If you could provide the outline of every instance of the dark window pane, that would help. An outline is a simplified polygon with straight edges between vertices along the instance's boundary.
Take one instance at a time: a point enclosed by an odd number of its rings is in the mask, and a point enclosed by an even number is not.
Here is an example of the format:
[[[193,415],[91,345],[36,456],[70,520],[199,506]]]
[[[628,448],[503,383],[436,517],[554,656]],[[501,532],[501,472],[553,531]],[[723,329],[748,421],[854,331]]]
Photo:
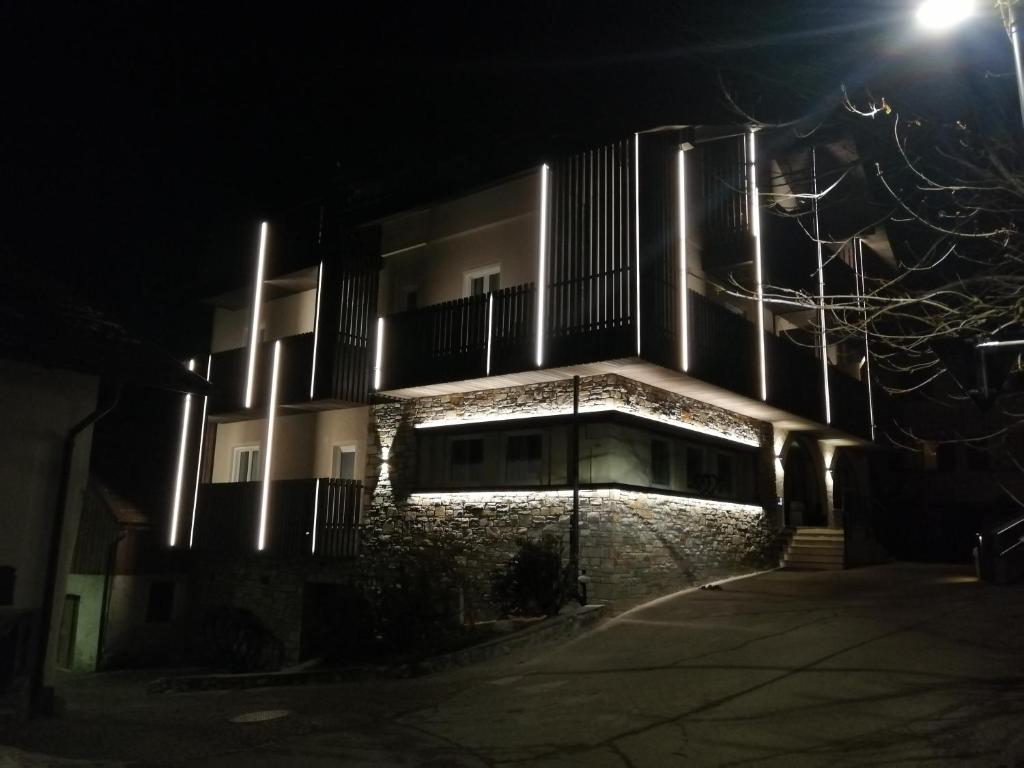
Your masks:
[[[671,484],[671,471],[670,467],[671,455],[670,446],[667,441],[658,439],[652,439],[650,444],[651,460],[651,477],[652,483],[656,485],[667,486]]]
[[[686,450],[686,484],[688,489],[694,491],[701,490],[707,481],[704,475],[704,452],[701,448],[688,447]]]
[[[717,476],[716,495],[729,496],[733,496],[733,457],[729,455],[719,453],[717,459]]]
[[[482,480],[483,468],[483,440],[480,438],[454,439],[451,444],[451,478],[453,483],[478,483]]]
[[[506,480],[510,482],[539,484],[543,482],[543,442],[541,434],[530,434],[526,435],[512,435],[507,438],[506,445]]]

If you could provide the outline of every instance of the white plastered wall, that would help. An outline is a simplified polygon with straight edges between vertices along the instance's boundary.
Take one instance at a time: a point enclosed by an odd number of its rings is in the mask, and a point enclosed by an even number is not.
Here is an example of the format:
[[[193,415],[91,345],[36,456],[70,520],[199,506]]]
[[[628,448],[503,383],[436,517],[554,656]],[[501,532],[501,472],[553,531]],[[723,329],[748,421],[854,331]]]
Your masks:
[[[264,330],[263,338],[268,341],[311,332],[314,324],[316,297],[316,290],[309,290],[262,303],[260,325]],[[246,346],[249,342],[248,331],[251,318],[251,308],[231,310],[218,307],[214,313],[211,341],[211,351],[215,353]]]
[[[502,288],[537,281],[540,174],[533,173],[452,201],[392,219],[382,225],[382,253],[388,254],[381,277],[380,310],[382,314],[403,310],[406,291],[417,290],[419,307],[460,298],[464,295],[464,277],[467,272],[500,264]]]
[[[275,432],[270,479],[275,480],[329,477],[332,469],[333,449],[335,445],[353,445],[356,451],[355,464],[356,478],[362,478],[365,473],[368,413],[368,406],[359,408],[341,409],[294,415],[280,415],[275,422]],[[241,446],[260,445],[261,457],[265,457],[266,432],[267,424],[265,419],[217,424],[212,483],[231,482],[234,449]]]

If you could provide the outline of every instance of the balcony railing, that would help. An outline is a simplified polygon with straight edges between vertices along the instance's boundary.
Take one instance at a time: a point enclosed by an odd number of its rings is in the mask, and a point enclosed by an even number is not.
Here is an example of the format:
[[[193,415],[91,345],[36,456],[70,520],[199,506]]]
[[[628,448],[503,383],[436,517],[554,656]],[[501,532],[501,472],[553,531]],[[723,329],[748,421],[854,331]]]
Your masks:
[[[384,343],[382,347],[381,389],[391,389],[483,377],[492,374],[507,373],[529,369],[535,334],[535,289],[532,283],[395,314],[384,318]]]
[[[322,478],[272,481],[268,490],[267,516],[263,554],[284,557],[316,556],[333,557],[352,557],[358,552],[358,532],[362,486],[358,481]],[[194,549],[221,554],[243,554],[257,551],[262,495],[262,482],[201,484],[192,545]]]

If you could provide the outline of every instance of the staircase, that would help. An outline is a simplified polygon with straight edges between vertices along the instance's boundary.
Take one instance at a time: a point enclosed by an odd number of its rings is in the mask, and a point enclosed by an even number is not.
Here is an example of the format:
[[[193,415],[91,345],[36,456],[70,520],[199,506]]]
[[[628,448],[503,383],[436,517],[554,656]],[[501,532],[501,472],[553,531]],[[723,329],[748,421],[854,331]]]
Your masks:
[[[787,545],[783,556],[782,567],[805,570],[841,570],[844,566],[844,530],[836,528],[814,527],[798,527],[794,531]]]

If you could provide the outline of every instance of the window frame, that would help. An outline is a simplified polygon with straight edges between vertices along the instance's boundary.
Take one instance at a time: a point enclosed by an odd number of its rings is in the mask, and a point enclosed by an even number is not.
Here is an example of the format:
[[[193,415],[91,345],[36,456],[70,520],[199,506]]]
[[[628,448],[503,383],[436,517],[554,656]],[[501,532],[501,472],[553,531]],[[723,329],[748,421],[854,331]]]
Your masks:
[[[501,262],[463,271],[463,297],[470,298],[474,295],[472,292],[472,284],[475,279],[479,278],[483,278],[485,282],[485,289],[482,295],[486,295],[492,292],[490,288],[490,276],[497,275],[499,279],[499,284],[498,288],[493,290],[500,290]]]
[[[353,442],[332,443],[331,454],[331,462],[330,477],[333,479],[348,479],[355,480],[356,469],[356,465],[358,458],[358,446]],[[352,478],[345,478],[341,477],[341,464],[340,460],[341,454],[351,453],[353,457],[352,462]],[[339,459],[336,463],[336,458]]]
[[[259,443],[233,446],[232,458],[231,482],[259,482],[262,477],[262,447]],[[256,469],[255,473],[255,477],[251,477],[254,464],[251,460],[247,463],[248,475],[245,479],[240,477],[240,460],[242,453],[256,454],[257,460],[255,464]]]

